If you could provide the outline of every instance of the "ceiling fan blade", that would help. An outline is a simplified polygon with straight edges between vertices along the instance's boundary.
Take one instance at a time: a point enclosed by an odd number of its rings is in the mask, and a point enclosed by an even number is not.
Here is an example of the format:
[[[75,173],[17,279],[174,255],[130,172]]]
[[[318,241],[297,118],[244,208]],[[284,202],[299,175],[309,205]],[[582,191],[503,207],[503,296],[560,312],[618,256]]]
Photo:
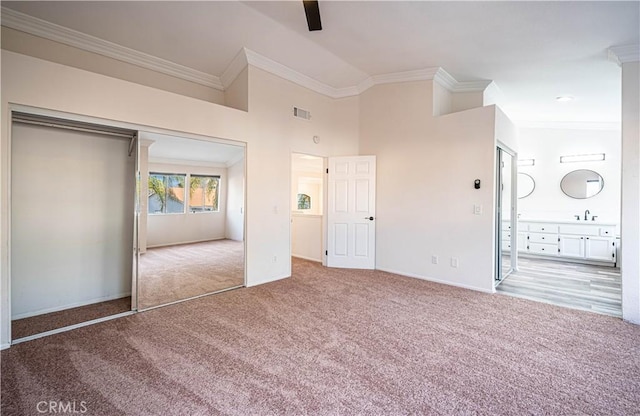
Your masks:
[[[304,9],[308,25],[309,31],[317,31],[322,30],[319,7],[317,0],[303,0]]]

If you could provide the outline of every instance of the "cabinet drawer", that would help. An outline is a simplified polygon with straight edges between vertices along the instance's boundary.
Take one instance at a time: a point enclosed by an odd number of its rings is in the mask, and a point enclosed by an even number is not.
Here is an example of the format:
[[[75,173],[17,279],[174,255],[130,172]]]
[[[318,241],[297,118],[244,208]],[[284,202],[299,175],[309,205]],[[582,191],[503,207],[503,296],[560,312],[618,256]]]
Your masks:
[[[510,240],[511,236],[511,232],[509,231],[502,231],[502,240]]]
[[[518,222],[518,231],[520,232],[524,232],[529,231],[529,223]]]
[[[534,223],[533,223],[529,225],[529,231],[533,232],[552,233],[557,233],[558,231],[558,225],[556,224]]]
[[[558,248],[557,244],[549,244],[533,243],[529,243],[529,251],[530,253],[550,255],[557,256],[558,252]]]
[[[556,234],[538,233],[530,233],[529,236],[529,240],[531,243],[535,243],[556,244],[557,246],[558,239],[558,235]]]
[[[500,225],[502,226],[501,230],[503,231],[507,231],[511,230],[511,224],[507,222],[504,222]]]
[[[614,237],[615,235],[615,227],[601,227],[600,229],[600,233],[599,235],[603,237]]]
[[[596,236],[599,234],[600,228],[589,224],[583,225],[560,225],[560,234],[567,234],[585,236]]]

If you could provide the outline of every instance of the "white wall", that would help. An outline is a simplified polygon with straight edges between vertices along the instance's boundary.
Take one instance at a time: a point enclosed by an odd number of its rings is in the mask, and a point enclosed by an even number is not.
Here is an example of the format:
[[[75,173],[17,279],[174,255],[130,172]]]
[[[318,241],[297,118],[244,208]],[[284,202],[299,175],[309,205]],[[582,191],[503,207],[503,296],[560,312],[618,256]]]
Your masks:
[[[493,291],[494,256],[493,228],[495,141],[494,133],[495,107],[483,107],[438,117],[431,117],[433,101],[431,81],[376,85],[360,95],[360,154],[375,154],[377,160],[376,268],[486,291]],[[483,215],[473,215],[473,204],[483,205]],[[474,190],[473,181],[477,178],[482,180],[482,189]],[[450,267],[450,260],[453,256],[459,260],[458,268]],[[431,255],[439,256],[439,264],[431,264]]]
[[[592,215],[596,215],[600,221],[618,224],[620,220],[621,152],[620,130],[588,130],[564,129],[521,128],[520,132],[519,159],[535,159],[535,166],[520,166],[518,171],[531,175],[535,181],[535,189],[531,195],[518,201],[518,210],[522,219],[536,219],[571,220],[575,219],[574,215],[584,216],[584,212],[588,209]],[[578,169],[588,169],[598,172],[604,179],[604,188],[598,195],[587,199],[574,199],[564,194],[560,187],[561,180],[567,173]],[[605,161],[591,162],[560,163],[560,156],[567,155],[590,154],[605,153]]]
[[[245,68],[228,87],[224,90],[224,103],[225,105],[239,110],[248,111],[248,68]]]
[[[225,233],[225,238],[237,241],[244,241],[244,200],[245,168],[244,158],[227,168],[227,209]]]
[[[9,313],[8,210],[8,151],[10,142],[9,103],[66,112],[70,118],[94,117],[103,119],[112,124],[130,123],[136,126],[147,126],[142,130],[167,129],[179,135],[196,135],[201,138],[210,137],[247,142],[247,186],[246,227],[247,285],[254,285],[290,276],[290,155],[292,151],[325,156],[358,155],[358,101],[356,97],[334,100],[298,86],[253,67],[249,67],[249,113],[141,85],[3,50],[2,55],[2,105],[0,155],[1,256],[0,281],[2,323],[0,337],[0,343],[6,346],[10,339]],[[293,104],[311,110],[315,118],[309,122],[293,119],[291,108]],[[313,134],[322,137],[319,144],[312,143]]]
[[[292,214],[292,256],[314,261],[322,262],[322,234],[322,216],[309,214]]]
[[[249,66],[249,94],[250,136],[254,139],[247,151],[247,214],[252,221],[247,223],[247,246],[249,252],[259,251],[262,257],[247,265],[248,274],[261,277],[247,283],[250,286],[291,275],[290,214],[291,153],[302,153],[325,157],[358,154],[358,97],[332,99],[306,89],[254,67]],[[293,105],[310,111],[313,117],[310,121],[300,120],[293,117]],[[320,138],[318,145],[312,141],[315,134]],[[257,227],[261,233],[252,234]]]
[[[95,53],[83,50],[16,30],[2,26],[2,49],[27,55],[117,78],[203,100],[220,104],[225,104],[225,95],[222,91],[144,68]]]
[[[12,251],[11,316],[16,319],[130,295],[131,291],[134,191],[134,158],[128,156],[129,141],[121,138],[16,123],[13,128],[12,157]]]
[[[621,231],[622,249],[621,267],[623,295],[622,299],[623,319],[640,325],[640,179],[640,63],[636,61],[622,64],[622,173],[623,177],[622,186],[622,223],[623,227]]]
[[[193,174],[220,176],[219,199],[218,203],[219,211],[213,212],[192,213],[187,210],[181,214],[147,214],[147,239],[146,244],[147,248],[162,246],[207,241],[225,238],[226,215],[227,205],[227,168],[201,167],[188,165],[161,163],[155,163],[149,162],[149,172]]]

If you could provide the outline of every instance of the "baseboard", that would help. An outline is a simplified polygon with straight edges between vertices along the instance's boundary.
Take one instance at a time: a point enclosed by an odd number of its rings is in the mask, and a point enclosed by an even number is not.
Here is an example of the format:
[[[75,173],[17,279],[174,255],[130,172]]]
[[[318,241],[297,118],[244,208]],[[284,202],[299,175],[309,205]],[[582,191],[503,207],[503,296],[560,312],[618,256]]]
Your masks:
[[[563,262],[577,264],[583,264],[597,266],[616,268],[619,268],[619,263],[617,262],[600,261],[566,257],[558,257],[550,255],[539,255],[527,253],[523,253],[519,252],[518,257],[530,259],[546,260],[559,262]]]
[[[290,256],[297,258],[303,259],[306,260],[320,263],[321,261],[321,259],[317,259],[305,256],[294,254],[293,254]]]
[[[199,240],[186,241],[166,243],[164,244],[151,245],[147,245],[146,249],[157,248],[175,246],[200,243],[206,242],[224,240],[228,238],[224,237],[211,238]]]
[[[4,350],[10,348],[11,344],[1,344],[0,346],[0,350]]]
[[[251,284],[247,284],[246,287],[252,287],[262,285],[268,283],[274,282],[280,280],[291,277],[290,273],[289,275],[282,275],[273,277],[263,281],[261,281],[258,283]]]
[[[474,286],[457,283],[429,277],[427,277],[411,273],[403,272],[385,268],[378,268],[375,270],[378,270],[394,274],[418,279],[432,282],[461,288],[486,293],[492,294],[495,292],[493,290],[489,290],[482,288]]]
[[[124,297],[131,296],[131,292],[124,292],[119,294],[96,298],[85,301],[72,304],[65,305],[52,308],[40,310],[33,312],[29,312],[14,316],[12,316],[11,321],[15,320],[27,318],[44,314],[51,313],[73,308],[90,305],[96,303],[109,301],[119,299]]]

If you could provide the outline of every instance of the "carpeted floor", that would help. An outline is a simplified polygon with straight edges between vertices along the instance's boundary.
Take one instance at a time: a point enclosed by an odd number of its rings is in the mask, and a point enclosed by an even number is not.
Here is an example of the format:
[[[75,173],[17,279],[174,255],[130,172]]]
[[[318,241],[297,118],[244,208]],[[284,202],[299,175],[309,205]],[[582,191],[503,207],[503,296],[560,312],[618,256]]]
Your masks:
[[[18,345],[2,352],[2,415],[36,415],[39,401],[54,401],[86,406],[86,415],[397,414],[564,414],[633,415],[640,410],[640,328],[611,317],[505,296],[485,294],[380,272],[328,269],[308,261],[294,260],[293,277],[264,285],[231,291],[150,311]]]
[[[140,256],[140,266],[138,309],[144,309],[233,287],[244,285],[244,243],[227,239],[222,240],[147,249],[146,253]]]
[[[131,296],[122,298],[64,310],[12,321],[11,330],[13,340],[84,322],[117,314],[129,311],[131,310]]]

